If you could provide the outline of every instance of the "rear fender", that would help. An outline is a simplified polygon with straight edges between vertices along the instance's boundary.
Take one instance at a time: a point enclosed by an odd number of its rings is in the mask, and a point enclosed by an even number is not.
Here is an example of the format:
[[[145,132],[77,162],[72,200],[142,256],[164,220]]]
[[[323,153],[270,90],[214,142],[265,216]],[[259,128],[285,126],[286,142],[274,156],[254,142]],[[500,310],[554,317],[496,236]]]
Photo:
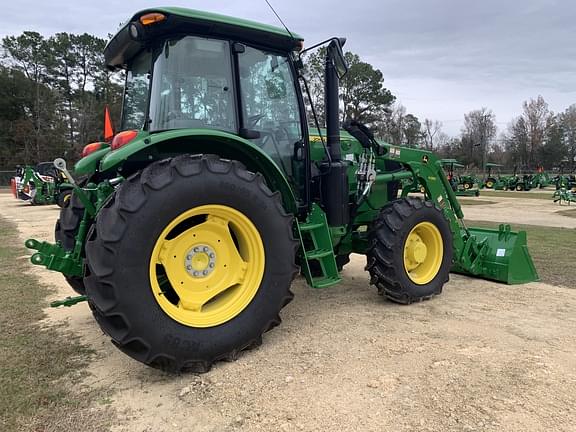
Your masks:
[[[96,172],[99,164],[103,157],[107,155],[111,150],[109,146],[105,147],[95,151],[84,157],[77,162],[74,167],[74,174],[77,176],[89,176]]]
[[[133,162],[138,165],[182,154],[215,154],[223,158],[240,161],[251,171],[261,173],[272,191],[277,191],[281,193],[285,209],[291,213],[296,213],[296,201],[293,191],[284,174],[274,161],[262,150],[251,142],[232,134],[222,131],[206,129],[178,129],[146,135],[140,134],[135,140],[124,146],[105,155],[102,159],[100,165],[100,172],[115,170],[124,177],[131,173],[124,170]]]

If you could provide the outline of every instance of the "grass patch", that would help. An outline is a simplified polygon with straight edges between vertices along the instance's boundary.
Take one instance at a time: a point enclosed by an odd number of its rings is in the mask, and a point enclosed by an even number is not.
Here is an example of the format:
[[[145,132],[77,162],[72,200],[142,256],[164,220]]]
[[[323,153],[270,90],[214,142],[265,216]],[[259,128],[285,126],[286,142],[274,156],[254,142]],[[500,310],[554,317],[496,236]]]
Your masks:
[[[558,211],[555,213],[567,217],[576,218],[576,209],[572,210],[564,210]]]
[[[39,284],[36,278],[27,273],[26,268],[32,264],[15,257],[27,254],[21,246],[13,246],[21,243],[16,234],[16,226],[0,218],[0,236],[3,240],[0,245],[0,286],[2,290],[0,301],[0,427],[3,432],[30,431],[82,431],[102,430],[110,421],[110,416],[89,409],[90,404],[103,392],[79,387],[84,367],[91,359],[93,353],[63,326],[40,326],[39,321],[45,316],[42,310],[46,305],[47,288]]]
[[[470,206],[479,205],[490,205],[498,203],[494,201],[493,201],[478,199],[471,198],[469,199],[458,198],[459,203],[462,205]]]
[[[574,271],[574,245],[576,245],[576,229],[551,227],[544,227],[531,225],[511,224],[514,231],[524,230],[527,231],[528,243],[528,247],[541,281],[553,285],[560,285],[573,288],[576,287],[576,271]],[[467,225],[471,227],[492,228],[498,229],[499,223],[495,222],[481,221],[470,221],[466,220]]]
[[[547,192],[534,192],[512,191],[496,191],[483,189],[479,192],[481,196],[494,197],[519,198],[539,199],[552,200],[552,196],[554,192],[551,190]]]

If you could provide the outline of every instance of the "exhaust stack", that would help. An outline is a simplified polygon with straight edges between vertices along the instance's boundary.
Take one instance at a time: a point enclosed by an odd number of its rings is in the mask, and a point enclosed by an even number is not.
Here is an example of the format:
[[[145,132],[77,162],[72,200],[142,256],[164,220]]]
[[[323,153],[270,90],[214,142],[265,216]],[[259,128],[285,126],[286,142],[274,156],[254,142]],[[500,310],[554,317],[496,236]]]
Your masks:
[[[327,144],[330,160],[324,164],[322,183],[323,202],[329,226],[339,226],[348,225],[350,219],[348,178],[347,173],[348,163],[342,160],[340,141],[339,103],[339,79],[346,73],[347,68],[341,48],[346,39],[338,39],[334,38],[328,46],[325,64],[325,104]]]

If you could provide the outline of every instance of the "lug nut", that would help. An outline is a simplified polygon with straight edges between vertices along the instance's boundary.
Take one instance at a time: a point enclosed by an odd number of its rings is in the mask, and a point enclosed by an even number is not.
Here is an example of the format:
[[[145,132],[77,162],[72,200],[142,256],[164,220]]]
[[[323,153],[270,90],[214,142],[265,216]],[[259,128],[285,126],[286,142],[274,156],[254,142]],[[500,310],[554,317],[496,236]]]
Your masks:
[[[201,274],[197,271],[194,271],[193,274],[193,275],[197,277]]]
[[[213,259],[215,258],[215,254],[214,253],[210,253],[209,256],[212,260]]]
[[[198,247],[194,247],[193,250],[194,252],[198,252],[199,250],[199,248]]]
[[[210,263],[209,266],[210,268],[214,268],[215,264],[214,263]]]
[[[191,260],[192,256],[191,254],[188,254],[186,258],[187,260]]]
[[[187,270],[191,270],[192,268],[192,266],[190,265],[188,265],[186,266]]]
[[[203,250],[204,252],[208,252],[209,251],[208,247],[204,247]]]
[[[205,270],[201,273],[205,276],[208,274],[208,270]]]

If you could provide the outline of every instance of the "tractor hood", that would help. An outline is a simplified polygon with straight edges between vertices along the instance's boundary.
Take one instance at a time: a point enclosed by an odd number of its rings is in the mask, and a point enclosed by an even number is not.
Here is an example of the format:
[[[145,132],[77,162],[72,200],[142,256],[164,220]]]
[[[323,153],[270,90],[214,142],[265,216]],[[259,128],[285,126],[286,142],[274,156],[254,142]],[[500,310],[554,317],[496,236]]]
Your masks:
[[[286,52],[301,48],[303,39],[299,36],[277,27],[237,18],[189,9],[179,8],[162,8],[148,9],[138,12],[127,22],[123,26],[110,41],[105,48],[104,53],[106,66],[110,69],[115,69],[124,67],[130,59],[153,40],[172,35],[191,34],[210,37],[229,39],[252,44],[277,51]],[[166,18],[148,25],[142,25],[140,18],[145,15],[153,13],[162,14]]]

